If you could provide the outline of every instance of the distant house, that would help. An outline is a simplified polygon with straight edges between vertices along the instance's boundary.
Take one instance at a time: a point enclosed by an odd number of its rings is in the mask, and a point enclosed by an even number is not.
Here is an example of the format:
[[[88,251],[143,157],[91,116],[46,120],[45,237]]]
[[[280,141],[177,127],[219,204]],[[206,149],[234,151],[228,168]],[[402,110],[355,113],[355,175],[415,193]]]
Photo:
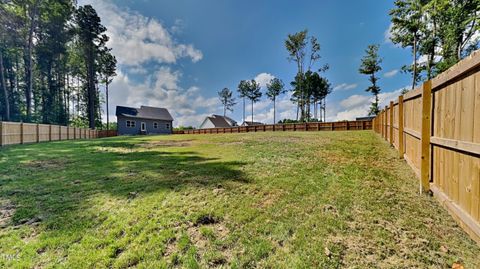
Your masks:
[[[119,135],[127,135],[150,134],[172,134],[172,126],[173,118],[167,109],[163,108],[144,106],[137,108],[118,106],[116,107],[117,125],[118,123],[117,131]]]
[[[225,128],[238,126],[236,121],[228,117],[219,115],[213,115],[209,117],[206,117],[205,119],[199,127],[200,129],[217,128]]]
[[[241,126],[255,126],[264,125],[264,124],[260,122],[248,121],[244,121]]]

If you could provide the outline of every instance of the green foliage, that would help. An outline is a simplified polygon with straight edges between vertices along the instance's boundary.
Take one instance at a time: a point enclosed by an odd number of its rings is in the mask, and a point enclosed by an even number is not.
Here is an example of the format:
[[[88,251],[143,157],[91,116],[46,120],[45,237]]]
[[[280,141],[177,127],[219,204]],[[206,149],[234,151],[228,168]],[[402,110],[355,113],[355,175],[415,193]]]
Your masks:
[[[361,63],[359,70],[359,73],[369,76],[369,80],[371,84],[366,90],[374,95],[375,99],[372,103],[370,109],[370,115],[376,115],[380,112],[379,105],[379,100],[378,96],[381,90],[377,83],[379,78],[375,75],[382,70],[381,64],[382,60],[378,55],[379,45],[369,45],[365,52],[365,56],[362,58]]]
[[[89,123],[90,127],[102,127],[100,103],[103,101],[98,91],[98,83],[109,84],[115,75],[116,61],[105,44],[109,38],[104,34],[105,29],[92,6],[80,6],[76,9],[76,2],[69,0],[8,0],[0,2],[0,100],[0,117],[15,121],[35,122],[67,125],[73,120],[77,126],[82,121]]]
[[[174,130],[177,131],[188,130],[192,130],[196,128],[192,126],[184,126],[180,125],[179,127],[175,127]]]
[[[277,78],[273,78],[268,84],[267,82],[267,89],[266,94],[269,99],[273,101],[273,108],[274,108],[273,112],[274,116],[273,119],[273,123],[277,122],[276,121],[276,98],[281,94],[285,93],[284,85],[283,81]]]
[[[311,121],[311,106],[313,103],[314,109],[314,117],[317,117],[317,108],[318,106],[321,113],[323,110],[323,116],[325,119],[325,100],[327,95],[331,92],[327,79],[321,79],[328,83],[328,87],[323,89],[324,94],[314,94],[315,91],[320,91],[317,77],[312,78],[313,73],[314,75],[320,77],[319,72],[324,72],[330,68],[327,64],[318,69],[318,72],[311,71],[315,64],[321,57],[319,53],[320,51],[320,45],[316,37],[312,36],[308,36],[308,30],[304,30],[297,33],[288,35],[285,41],[285,47],[289,53],[288,60],[293,61],[297,64],[297,74],[291,84],[293,92],[291,100],[297,104],[297,120],[298,118],[298,111],[300,111],[300,121]],[[321,95],[321,100],[317,97]]]
[[[230,89],[226,88],[225,88],[218,92],[219,98],[221,102],[224,107],[224,116],[226,115],[226,111],[233,111],[233,106],[236,105],[235,98],[233,97],[233,93]]]
[[[412,51],[413,64],[402,67],[403,72],[412,73],[412,90],[422,79],[422,72],[428,80],[437,74],[446,70],[478,48],[479,41],[477,35],[479,29],[480,1],[476,0],[395,0],[395,7],[390,12],[392,24],[391,37],[392,42],[403,47],[410,47]],[[418,63],[418,59],[423,56],[424,62]]]
[[[239,94],[239,97],[242,98],[243,104],[243,119],[245,122],[245,100],[247,97],[249,85],[247,80],[241,80],[238,86],[237,85],[237,90]]]
[[[252,111],[251,119],[252,123],[254,120],[254,113],[253,107],[254,103],[258,102],[260,99],[262,95],[260,84],[258,83],[253,79],[249,81],[248,80],[246,85],[247,85],[246,97],[251,101],[251,113]]]

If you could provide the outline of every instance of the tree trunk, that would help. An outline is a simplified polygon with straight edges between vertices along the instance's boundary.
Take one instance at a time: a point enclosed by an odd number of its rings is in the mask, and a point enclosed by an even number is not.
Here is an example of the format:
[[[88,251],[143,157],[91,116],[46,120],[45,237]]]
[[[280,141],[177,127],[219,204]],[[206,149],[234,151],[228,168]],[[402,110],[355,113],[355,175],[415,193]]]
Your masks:
[[[2,86],[3,96],[4,96],[5,110],[5,120],[8,121],[10,120],[10,106],[9,97],[6,85],[6,82],[4,74],[3,55],[1,50],[0,52],[0,82]]]
[[[273,113],[273,124],[276,124],[276,99],[274,96],[273,102],[273,106],[274,110]]]
[[[417,40],[416,33],[414,34],[413,51],[414,64],[413,67],[413,75],[412,90],[415,89],[416,84],[417,72]]]
[[[107,132],[109,129],[109,98],[108,85],[109,85],[108,81],[108,77],[107,76],[106,85],[106,107],[107,123]]]
[[[35,19],[37,11],[37,6],[38,2],[36,0],[29,16],[30,22],[27,39],[26,41],[24,54],[25,70],[25,82],[26,86],[25,91],[26,101],[26,105],[27,121],[30,121],[31,117],[32,92],[33,90],[33,62],[32,58],[33,42],[33,36],[35,25]]]
[[[246,108],[245,110],[245,97],[243,97],[243,122],[247,121],[246,120],[246,119],[245,116],[246,118],[245,112]]]
[[[95,127],[95,96],[96,98],[95,91],[95,77],[93,48],[93,43],[89,49],[87,63],[88,76],[87,81],[87,87],[88,105],[88,109],[87,107],[88,112],[89,128],[94,129]]]
[[[253,103],[254,105],[253,99],[251,105],[252,111],[252,115],[251,120],[253,125],[254,118],[253,115],[254,115],[253,110],[254,112],[253,107]]]

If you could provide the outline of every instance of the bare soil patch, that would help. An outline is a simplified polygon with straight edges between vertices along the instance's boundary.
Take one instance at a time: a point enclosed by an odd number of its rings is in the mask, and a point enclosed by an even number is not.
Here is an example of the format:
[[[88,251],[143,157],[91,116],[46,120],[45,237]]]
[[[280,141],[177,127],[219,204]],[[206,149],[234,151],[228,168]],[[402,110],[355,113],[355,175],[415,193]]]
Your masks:
[[[15,212],[15,207],[10,201],[6,200],[0,200],[0,228],[4,228],[10,224],[11,223],[11,219]]]

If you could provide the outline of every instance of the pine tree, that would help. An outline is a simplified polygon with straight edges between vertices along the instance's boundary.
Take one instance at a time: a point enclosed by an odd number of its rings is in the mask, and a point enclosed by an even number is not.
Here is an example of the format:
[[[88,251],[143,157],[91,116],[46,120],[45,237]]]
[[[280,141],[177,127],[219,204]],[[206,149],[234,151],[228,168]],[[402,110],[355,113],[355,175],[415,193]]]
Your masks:
[[[236,104],[235,99],[232,95],[233,95],[233,92],[227,88],[225,88],[218,92],[219,98],[224,108],[224,112],[223,115],[226,116],[226,110],[233,111],[233,106]]]
[[[371,84],[365,91],[370,92],[374,95],[375,100],[372,102],[369,115],[376,115],[380,112],[379,105],[379,100],[378,96],[381,90],[377,84],[378,80],[377,73],[382,70],[380,65],[382,61],[378,54],[379,45],[369,45],[365,51],[366,55],[362,58],[361,63],[359,70],[360,74],[364,74],[369,76],[369,80]]]

